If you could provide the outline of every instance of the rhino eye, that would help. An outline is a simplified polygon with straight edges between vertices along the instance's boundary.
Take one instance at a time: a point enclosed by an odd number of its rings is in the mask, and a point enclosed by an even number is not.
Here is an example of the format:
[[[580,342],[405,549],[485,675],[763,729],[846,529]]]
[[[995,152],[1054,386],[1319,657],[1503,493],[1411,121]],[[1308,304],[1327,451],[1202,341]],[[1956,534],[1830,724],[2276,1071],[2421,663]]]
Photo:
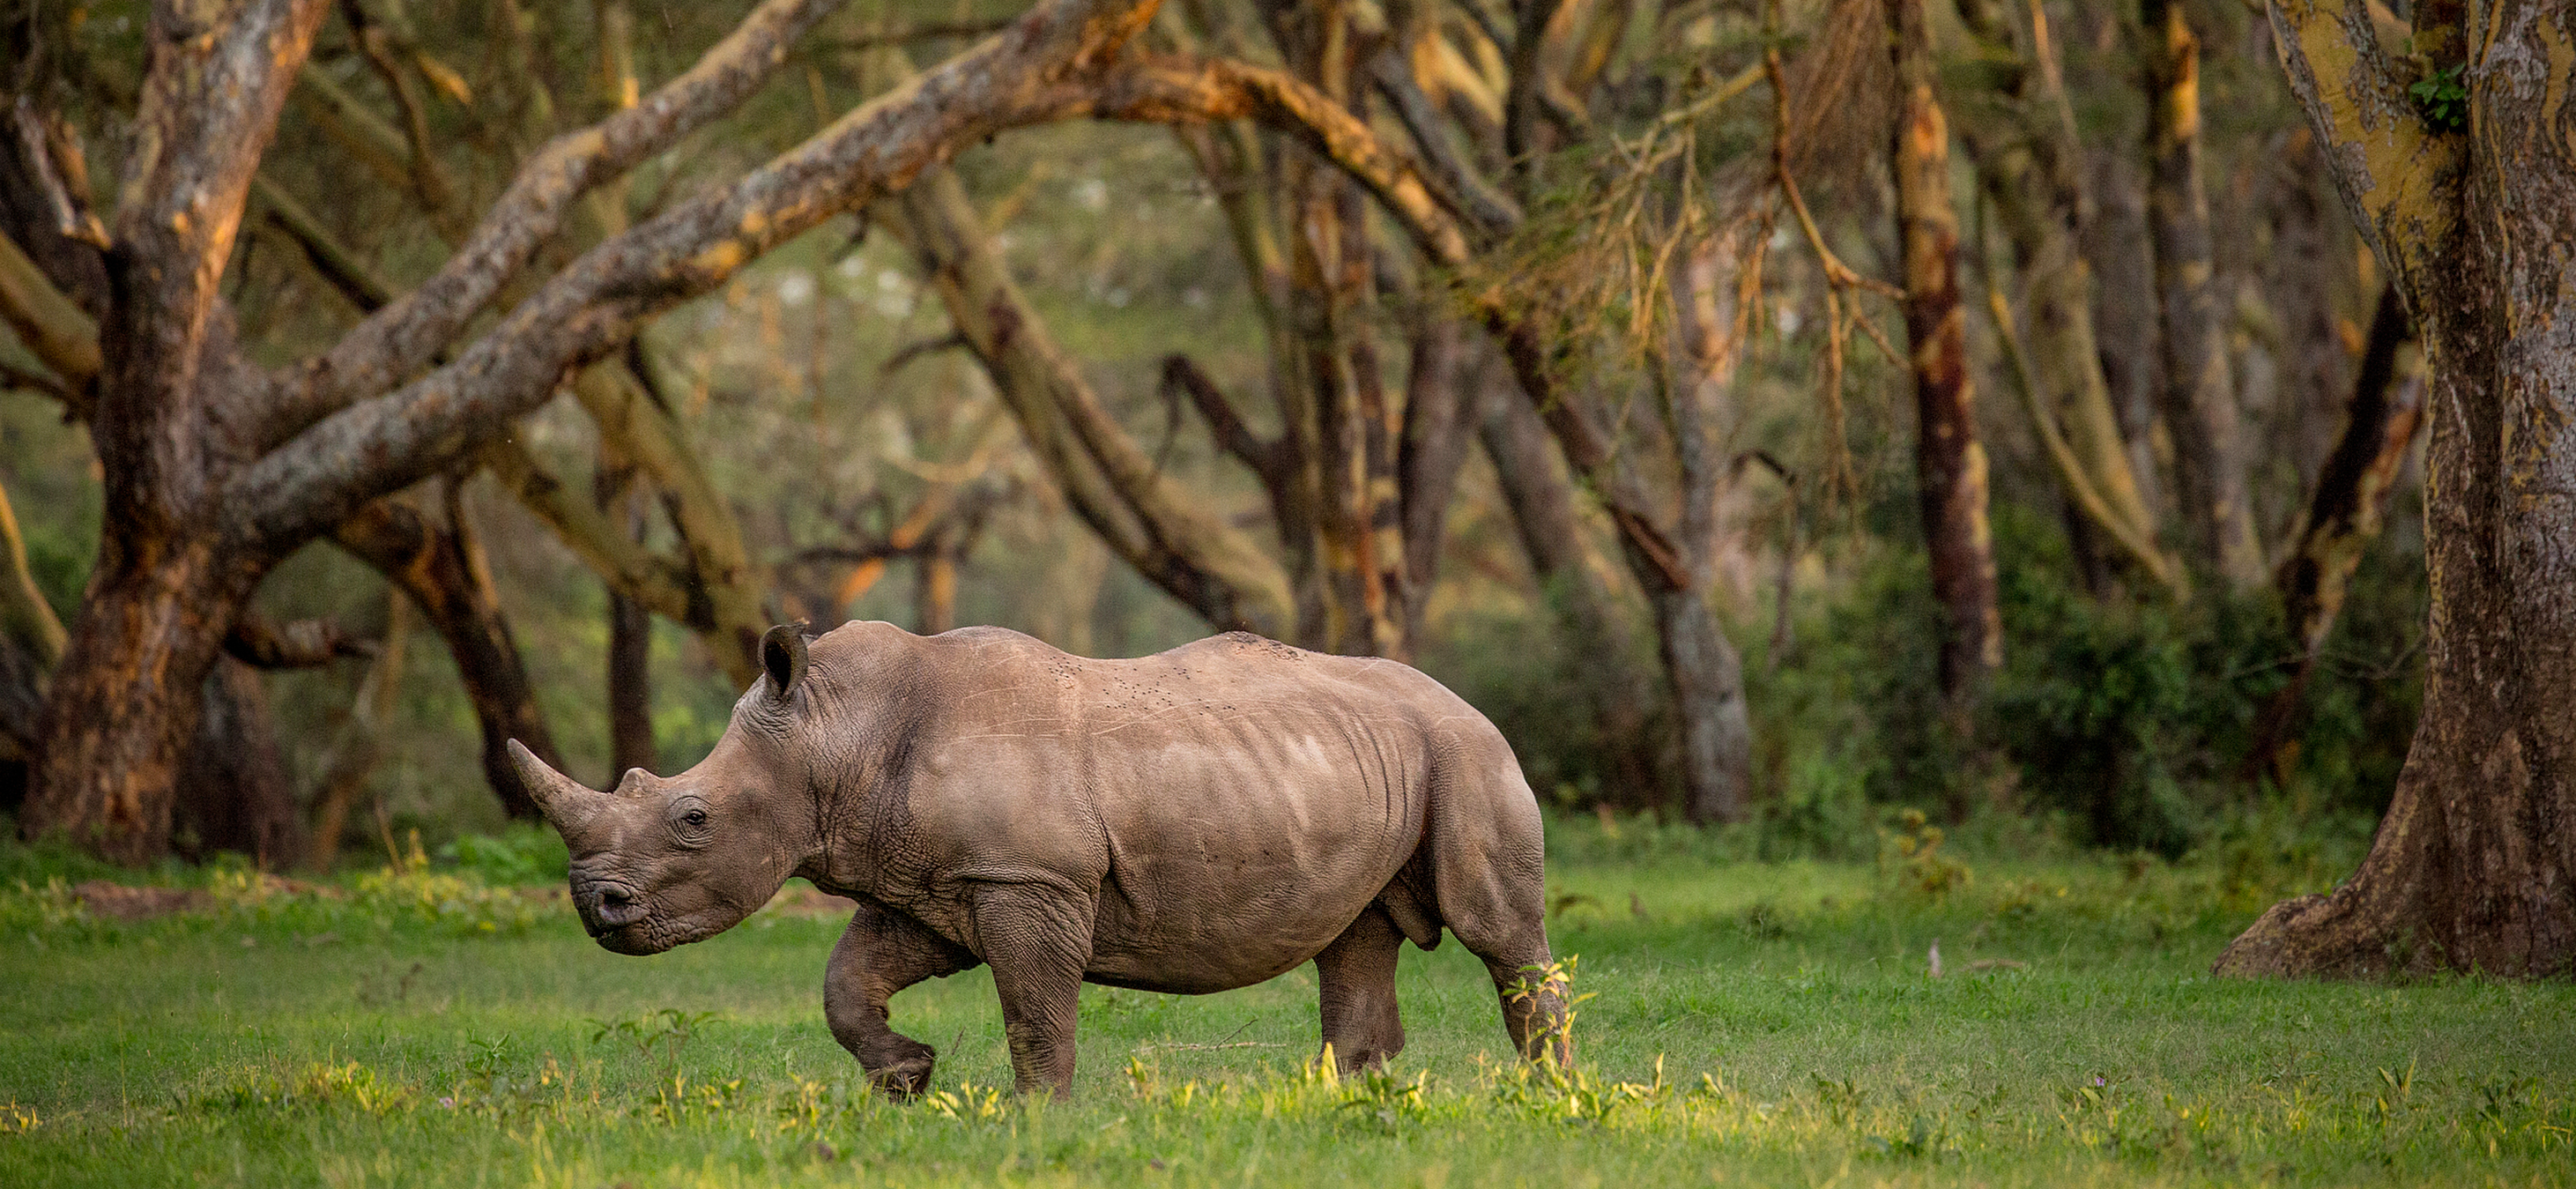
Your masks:
[[[703,809],[691,809],[683,817],[684,824],[692,829],[702,829],[707,825],[708,816]]]

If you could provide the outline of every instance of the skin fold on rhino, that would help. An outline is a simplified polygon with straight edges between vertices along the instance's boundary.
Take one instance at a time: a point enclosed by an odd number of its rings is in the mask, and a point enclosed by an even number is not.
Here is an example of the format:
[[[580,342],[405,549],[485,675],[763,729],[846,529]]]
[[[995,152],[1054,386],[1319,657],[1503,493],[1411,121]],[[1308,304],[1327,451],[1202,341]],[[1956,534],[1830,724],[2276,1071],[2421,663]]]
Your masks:
[[[887,1002],[901,988],[987,963],[993,968],[1018,1090],[1068,1093],[1074,1071],[1076,1007],[1081,982],[1173,993],[1209,993],[1260,983],[1311,960],[1318,966],[1323,1040],[1344,1070],[1379,1065],[1405,1043],[1392,983],[1401,941],[1435,947],[1444,927],[1489,967],[1513,1046],[1528,1059],[1568,1060],[1561,989],[1547,979],[1541,815],[1507,742],[1485,718],[1436,681],[1396,661],[1315,654],[1239,632],[1129,661],[1081,659],[1004,628],[967,628],[928,638],[873,622],[848,624],[811,643],[795,628],[773,628],[760,644],[766,676],[737,702],[729,728],[699,765],[667,779],[634,769],[605,794],[571,782],[513,742],[510,751],[530,791],[569,844],[571,895],[588,933],[610,951],[642,956],[715,935],[751,915],[794,874],[860,905],[827,964],[824,1011],[833,1033],[877,1085],[904,1096],[928,1087],[935,1051],[890,1029]]]

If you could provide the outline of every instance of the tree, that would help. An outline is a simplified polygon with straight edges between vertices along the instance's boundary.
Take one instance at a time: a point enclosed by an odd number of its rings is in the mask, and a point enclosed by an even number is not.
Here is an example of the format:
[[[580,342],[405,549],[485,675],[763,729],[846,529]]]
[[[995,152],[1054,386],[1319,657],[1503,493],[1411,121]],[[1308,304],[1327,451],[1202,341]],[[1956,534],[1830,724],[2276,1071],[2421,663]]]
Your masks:
[[[1891,143],[1905,279],[1905,309],[1917,412],[1917,484],[1934,594],[1944,611],[1939,678],[1953,717],[1963,727],[1984,679],[2003,664],[2003,639],[1996,594],[1997,578],[1987,511],[1987,456],[1978,438],[1965,344],[1965,315],[1958,275],[1959,227],[1949,187],[1949,126],[1935,90],[1936,66],[1921,0],[1888,0],[1901,110]]]
[[[2275,904],[2217,959],[2219,973],[2287,976],[2446,968],[2534,978],[2576,968],[2576,723],[2566,711],[2576,700],[2576,504],[2567,499],[2576,444],[2576,146],[2563,115],[2576,35],[2563,6],[2540,0],[2478,0],[2415,6],[2409,59],[2384,48],[2365,0],[2274,0],[2269,9],[2284,70],[2322,145],[2334,182],[2413,320],[2428,364],[2430,438],[2426,530],[2432,597],[2424,706],[2411,749],[2367,859],[2342,888]]]
[[[612,354],[653,314],[720,283],[762,253],[841,211],[895,189],[965,145],[1010,128],[1091,113],[1122,48],[1153,12],[1152,0],[1055,0],[904,88],[852,112],[796,149],[605,239],[546,278],[486,327],[476,322],[561,230],[580,198],[736,106],[786,59],[786,48],[835,6],[827,0],[769,0],[685,72],[636,104],[550,143],[529,161],[428,282],[379,309],[319,354],[279,371],[261,370],[242,351],[220,287],[259,161],[328,5],[320,0],[239,0],[203,11],[160,5],[146,28],[147,60],[123,202],[100,246],[85,212],[78,191],[11,178],[11,236],[63,291],[96,310],[102,359],[92,419],[112,523],[42,719],[40,757],[20,827],[31,835],[62,831],[114,860],[146,860],[167,847],[179,764],[199,714],[196,692],[244,603],[277,562],[378,499],[474,457],[569,374]]]
[[[2121,434],[2095,335],[2093,273],[2077,244],[2093,217],[2073,115],[2043,9],[2033,5],[2028,26],[2012,24],[2007,6],[1995,0],[1957,0],[1956,6],[1978,50],[1979,65],[1993,76],[1985,110],[1962,122],[1962,143],[1975,163],[1983,192],[1992,203],[2026,294],[2029,350],[2016,349],[2021,336],[1997,286],[1990,286],[1989,305],[2008,348],[2016,350],[2015,380],[2060,482],[2087,522],[2107,533],[2133,563],[2162,585],[2180,590],[2186,580],[2179,563],[2156,543],[2156,528]]]
[[[2200,48],[2180,0],[2143,0],[2141,15],[2150,96],[2148,205],[2162,334],[2164,419],[2175,444],[2176,496],[2196,563],[2239,588],[2257,585],[2264,576],[2262,552],[2247,488],[2236,396],[2227,355],[2202,164]]]

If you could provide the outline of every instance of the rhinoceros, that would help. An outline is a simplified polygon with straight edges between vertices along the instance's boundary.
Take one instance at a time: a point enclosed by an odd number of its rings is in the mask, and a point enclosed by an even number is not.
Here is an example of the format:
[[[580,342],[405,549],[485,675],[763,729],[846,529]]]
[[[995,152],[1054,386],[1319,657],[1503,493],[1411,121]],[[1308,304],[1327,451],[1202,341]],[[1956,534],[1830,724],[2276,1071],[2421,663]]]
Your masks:
[[[589,935],[612,952],[643,956],[716,935],[763,907],[792,875],[859,905],[828,961],[823,1000],[828,1027],[876,1085],[904,1097],[928,1086],[935,1050],[889,1028],[888,999],[904,987],[988,963],[992,967],[1018,1092],[1070,1093],[1080,983],[1193,995],[1251,986],[1313,960],[1320,985],[1322,1039],[1344,1070],[1380,1064],[1405,1044],[1392,982],[1402,941],[1432,949],[1444,927],[1488,966],[1511,1042],[1525,1059],[1566,1060],[1565,1012],[1545,932],[1541,813],[1507,742],[1487,719],[1438,682],[1399,662],[1313,653],[1240,632],[1132,660],[1082,659],[1005,628],[966,628],[930,637],[867,621],[807,641],[796,627],[773,628],[759,644],[763,669],[707,758],[676,777],[629,770],[611,793],[578,785],[513,742],[509,750],[533,798],[569,844],[571,898]]]

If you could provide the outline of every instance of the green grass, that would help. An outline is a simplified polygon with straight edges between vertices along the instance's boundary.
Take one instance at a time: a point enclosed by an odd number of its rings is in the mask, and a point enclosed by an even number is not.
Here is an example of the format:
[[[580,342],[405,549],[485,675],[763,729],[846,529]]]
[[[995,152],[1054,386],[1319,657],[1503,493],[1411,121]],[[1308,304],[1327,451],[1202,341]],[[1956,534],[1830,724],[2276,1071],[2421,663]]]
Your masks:
[[[978,970],[898,997],[896,1027],[941,1048],[938,1095],[902,1106],[869,1095],[821,1023],[819,975],[839,922],[770,912],[714,940],[642,961],[590,945],[559,901],[523,900],[450,875],[370,876],[328,896],[273,893],[236,871],[199,874],[215,901],[204,911],[125,925],[93,919],[33,880],[0,901],[0,1184],[683,1185],[1018,1183],[1697,1184],[2576,1183],[2576,987],[2452,978],[2402,983],[2283,984],[2210,980],[2208,960],[2264,901],[2322,871],[2257,853],[2173,867],[2139,861],[1977,862],[1973,881],[1933,894],[1951,868],[1894,852],[1880,865],[1724,862],[1725,846],[1632,825],[1613,838],[1591,821],[1554,823],[1557,952],[1578,956],[1580,1073],[1568,1082],[1532,1076],[1510,1062],[1483,970],[1454,944],[1405,956],[1401,991],[1411,1044],[1389,1077],[1334,1082],[1303,1071],[1316,1039],[1311,967],[1247,991],[1190,999],[1086,988],[1076,1102],[1015,1104],[989,976]],[[1925,952],[1938,937],[1949,977],[1928,978]]]

